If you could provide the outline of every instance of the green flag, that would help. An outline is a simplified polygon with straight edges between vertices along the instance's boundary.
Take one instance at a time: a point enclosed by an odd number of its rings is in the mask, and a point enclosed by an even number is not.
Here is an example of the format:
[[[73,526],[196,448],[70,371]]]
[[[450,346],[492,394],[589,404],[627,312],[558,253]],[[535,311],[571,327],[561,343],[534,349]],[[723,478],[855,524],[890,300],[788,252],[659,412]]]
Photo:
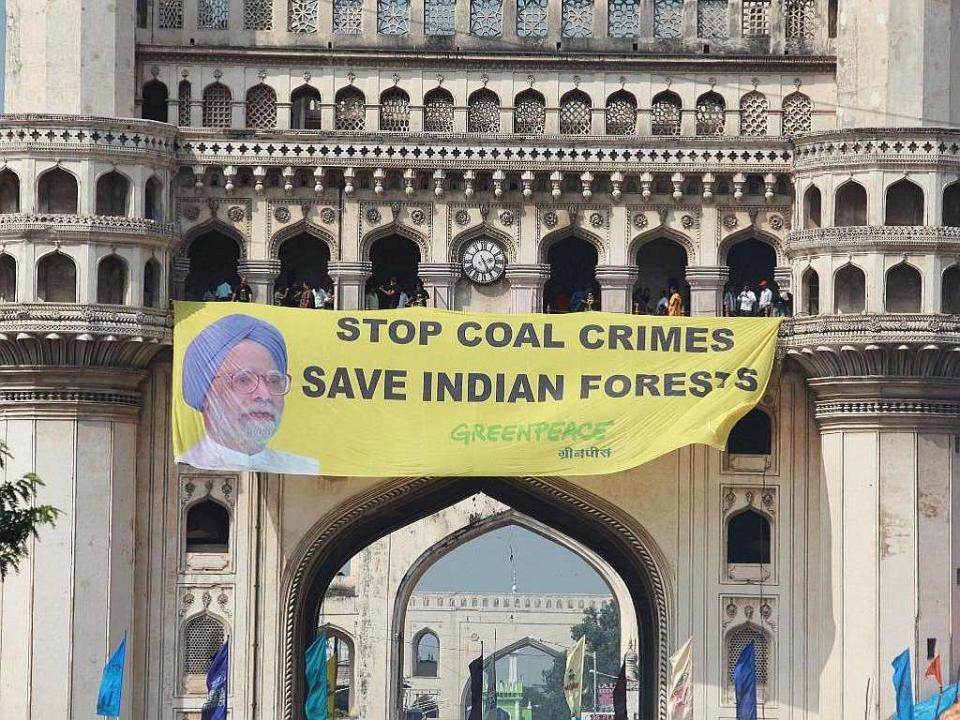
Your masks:
[[[328,637],[324,631],[313,643],[307,651],[306,656],[306,670],[307,694],[304,710],[306,720],[332,720],[328,707],[329,688],[327,654],[328,656]]]

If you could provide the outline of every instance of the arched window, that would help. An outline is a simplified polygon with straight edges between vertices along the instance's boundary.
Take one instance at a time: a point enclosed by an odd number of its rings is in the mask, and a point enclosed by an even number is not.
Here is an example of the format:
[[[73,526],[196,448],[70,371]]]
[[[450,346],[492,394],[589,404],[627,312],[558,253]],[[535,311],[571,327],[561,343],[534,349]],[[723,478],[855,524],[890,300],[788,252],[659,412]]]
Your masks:
[[[784,98],[782,105],[782,134],[787,137],[812,132],[812,102],[808,96],[799,92],[794,92]]]
[[[187,512],[185,541],[186,553],[225,553],[229,551],[230,533],[230,517],[227,508],[221,504],[211,499],[206,499],[191,506]]]
[[[53,252],[41,258],[37,266],[37,293],[40,300],[44,302],[61,303],[75,303],[77,299],[77,289],[76,266],[72,258],[61,252]]]
[[[360,90],[352,86],[339,89],[335,97],[336,111],[336,130],[363,131],[365,126],[365,96]]]
[[[192,87],[190,81],[184,80],[178,84],[178,125],[184,127],[189,127],[191,124],[191,115]]]
[[[893,184],[887,189],[886,198],[885,224],[896,226],[919,226],[924,224],[924,193],[920,187],[906,178]]]
[[[0,254],[0,302],[16,302],[16,262],[12,256],[6,253]]]
[[[479,133],[500,133],[500,99],[495,93],[487,89],[483,88],[472,93],[468,100],[468,132]]]
[[[223,233],[212,231],[195,238],[189,245],[190,271],[185,281],[186,300],[195,300],[210,299],[214,297],[217,287],[225,282],[235,288],[240,280],[237,271],[240,252],[237,242]]]
[[[600,306],[600,288],[596,280],[596,269],[598,258],[597,250],[594,245],[583,238],[573,235],[559,239],[550,246],[547,255],[547,260],[550,265],[550,276],[544,287],[544,311],[549,312],[567,313],[591,309],[589,305],[589,294],[593,299],[592,309],[597,310]]]
[[[700,96],[697,101],[696,112],[696,135],[701,136],[724,136],[725,116],[725,101],[718,93],[711,91]]]
[[[407,238],[400,235],[390,235],[374,241],[370,249],[370,260],[372,264],[372,282],[369,291],[376,299],[373,309],[391,309],[397,307],[401,290],[411,297],[415,291],[421,254],[418,246]]]
[[[591,130],[591,100],[587,94],[578,90],[572,90],[562,96],[560,102],[560,133],[572,135],[589,135]]]
[[[765,95],[755,90],[744,95],[740,101],[740,135],[745,136],[766,136],[768,129],[768,121],[769,103]]]
[[[209,671],[212,659],[222,646],[225,634],[223,625],[211,615],[205,612],[190,619],[184,627],[183,675],[206,676]]]
[[[754,509],[749,508],[732,516],[727,522],[727,564],[769,564],[771,560],[771,526],[767,517]]]
[[[605,117],[606,135],[631,135],[636,132],[637,110],[637,102],[634,95],[624,90],[619,90],[608,97],[606,108]]]
[[[885,296],[885,308],[887,312],[896,313],[917,313],[921,312],[922,279],[918,270],[904,262],[894,266],[886,273]]]
[[[955,227],[960,227],[960,182],[955,182],[947,187],[944,191],[943,196],[942,223],[944,226]]]
[[[410,125],[410,104],[409,95],[403,90],[397,87],[393,87],[383,92],[380,98],[380,131],[397,131],[402,132],[409,131]]]
[[[325,626],[320,628],[320,632],[326,632],[328,636],[327,653],[327,660],[336,656],[336,688],[334,696],[335,710],[334,716],[338,718],[343,717],[348,717],[355,701],[354,680],[354,643],[350,637],[335,629]],[[411,607],[415,603],[411,597]]]
[[[42,213],[63,214],[76,214],[78,210],[78,186],[75,177],[61,168],[56,168],[41,175],[38,182],[38,211]]]
[[[98,181],[96,189],[96,215],[105,216],[125,216],[127,212],[127,204],[130,184],[126,177],[115,171],[111,171],[101,176]]]
[[[153,220],[162,220],[161,191],[160,181],[154,177],[150,177],[145,184],[144,199],[144,215],[146,219]]]
[[[804,307],[804,311],[808,315],[819,315],[819,277],[817,271],[809,266],[803,274],[801,283],[802,287]]]
[[[302,283],[307,282],[314,288],[319,287],[332,292],[332,281],[328,273],[328,265],[330,258],[329,246],[320,238],[307,232],[284,240],[279,249],[280,271],[275,282],[275,289],[283,294],[283,304],[290,306],[296,305],[296,291],[300,290]]]
[[[454,102],[452,94],[444,88],[435,88],[427,93],[424,98],[424,119],[423,123],[424,131],[429,132],[447,133],[453,132],[454,122]]]
[[[670,238],[658,238],[642,244],[637,253],[636,260],[638,268],[637,290],[634,294],[634,304],[637,312],[642,314],[655,313],[657,304],[662,294],[666,293],[669,298],[670,288],[676,288],[683,299],[683,305],[688,311],[690,306],[690,292],[685,276],[688,259],[685,248]]]
[[[206,87],[203,92],[202,121],[203,127],[220,128],[229,128],[232,123],[232,96],[230,90],[223,84],[216,82]]]
[[[683,26],[683,12],[684,0],[654,0],[654,35],[656,39],[665,40],[675,40],[682,38]]]
[[[728,633],[725,644],[726,664],[726,671],[725,684],[728,701],[732,702],[735,698],[734,683],[734,671],[740,655],[751,642],[755,643],[756,657],[756,673],[757,695],[758,702],[765,703],[771,700],[773,687],[770,681],[770,642],[767,634],[759,628],[751,624],[745,624],[739,626]]]
[[[18,176],[9,169],[4,169],[0,174],[0,213],[18,213],[20,210],[20,185]]]
[[[954,264],[944,272],[942,277],[941,300],[941,312],[947,314],[960,315],[960,266]]]
[[[770,417],[763,409],[755,408],[740,419],[731,430],[727,442],[727,453],[741,455],[769,455],[772,451],[772,422]]]
[[[108,255],[99,262],[97,276],[97,303],[103,304],[124,305],[127,279],[126,263],[118,255]]]
[[[748,238],[736,243],[727,254],[727,264],[729,268],[729,277],[734,286],[735,295],[746,285],[757,294],[760,281],[765,281],[769,283],[773,282],[776,263],[776,252],[770,245],[756,238]]]
[[[561,9],[561,33],[564,38],[587,38],[592,37],[594,13],[593,0],[562,0]]]
[[[321,95],[317,89],[307,85],[303,85],[291,92],[291,129],[321,129]]]
[[[156,259],[152,258],[145,263],[144,269],[143,292],[143,306],[150,308],[154,308],[159,307],[160,297],[160,285],[161,269],[160,264]]]
[[[835,274],[834,281],[835,296],[834,305],[836,314],[853,314],[865,312],[865,276],[862,270],[851,263],[842,268]]]
[[[543,95],[534,90],[530,89],[517,94],[514,105],[514,132],[521,134],[543,134],[545,129],[545,101]]]
[[[811,185],[806,191],[804,195],[804,203],[803,207],[804,221],[803,225],[804,229],[819,228],[822,224],[822,214],[821,210],[822,204],[821,192],[817,186]]]
[[[275,127],[277,122],[277,96],[273,88],[263,82],[250,88],[246,95],[246,127],[257,129],[270,129]]]
[[[651,108],[652,132],[653,136],[679,136],[681,132],[681,117],[682,103],[680,97],[672,91],[665,91],[658,94],[653,98]]]
[[[415,641],[415,659],[414,676],[421,677],[437,677],[440,653],[440,645],[438,637],[430,631],[424,631],[419,634]]]
[[[169,93],[166,85],[158,80],[154,79],[144,84],[142,88],[142,101],[141,112],[142,118],[166,123],[168,120],[168,107],[167,103]]]
[[[862,226],[867,224],[867,194],[865,188],[857,182],[851,180],[842,185],[836,193],[835,204],[835,226],[841,227],[848,226]]]

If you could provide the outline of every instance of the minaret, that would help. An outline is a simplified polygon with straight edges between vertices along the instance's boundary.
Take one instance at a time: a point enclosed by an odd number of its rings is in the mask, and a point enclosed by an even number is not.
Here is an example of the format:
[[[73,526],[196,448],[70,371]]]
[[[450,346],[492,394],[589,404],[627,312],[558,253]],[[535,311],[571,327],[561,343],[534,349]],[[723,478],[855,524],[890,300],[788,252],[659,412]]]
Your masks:
[[[6,0],[5,93],[5,113],[37,113],[91,115],[128,118],[134,115],[134,54],[135,32],[134,0],[113,0],[109,2],[90,2],[83,0]]]

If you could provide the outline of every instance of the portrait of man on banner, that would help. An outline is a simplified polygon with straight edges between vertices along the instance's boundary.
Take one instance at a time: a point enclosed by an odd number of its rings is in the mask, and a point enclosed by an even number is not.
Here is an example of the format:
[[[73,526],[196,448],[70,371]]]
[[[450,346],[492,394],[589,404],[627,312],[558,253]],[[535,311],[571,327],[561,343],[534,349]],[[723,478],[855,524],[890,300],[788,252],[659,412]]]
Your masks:
[[[218,320],[202,330],[187,347],[183,360],[182,385],[183,401],[203,416],[204,436],[175,460],[202,469],[233,470],[257,470],[293,474],[319,474],[319,460],[267,447],[281,425],[286,397],[291,385],[286,344],[283,335],[271,323],[243,314],[230,314]]]

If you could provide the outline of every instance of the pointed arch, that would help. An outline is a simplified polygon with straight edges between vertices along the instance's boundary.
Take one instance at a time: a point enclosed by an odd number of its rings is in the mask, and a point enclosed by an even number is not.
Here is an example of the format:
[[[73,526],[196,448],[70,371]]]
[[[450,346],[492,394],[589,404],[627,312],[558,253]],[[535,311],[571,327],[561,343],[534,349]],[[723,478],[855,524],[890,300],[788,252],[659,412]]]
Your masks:
[[[427,262],[431,256],[428,239],[422,234],[399,222],[395,221],[373,229],[366,233],[361,240],[359,257],[364,260],[369,260],[372,247],[378,240],[393,235],[402,236],[416,245],[420,253],[420,262]]]
[[[119,255],[114,252],[101,258],[97,264],[97,304],[104,304],[121,305],[126,304],[126,294],[128,282],[128,267],[126,261]]]
[[[36,296],[41,302],[60,303],[76,303],[78,295],[77,272],[77,265],[75,260],[69,255],[58,249],[50,252],[39,258],[37,262],[36,280],[37,284]]]
[[[835,194],[834,219],[834,225],[838,227],[855,226],[867,226],[867,191],[861,183],[851,178],[838,187]]]
[[[885,274],[884,291],[884,307],[886,312],[893,313],[921,313],[923,288],[922,275],[918,268],[904,260],[888,269]]]
[[[205,610],[188,617],[183,624],[181,632],[182,636],[180,666],[182,676],[206,676],[209,670],[212,658],[222,645],[227,631],[225,623],[218,617]]]
[[[941,313],[945,314],[960,315],[960,264],[955,263],[944,270],[941,276]]]
[[[651,112],[652,132],[653,136],[680,136],[681,130],[682,99],[674,91],[664,90],[654,96],[651,103]]]
[[[740,100],[740,135],[753,137],[760,136],[766,136],[768,132],[769,102],[764,94],[755,90],[742,96]]]
[[[775,254],[775,260],[776,266],[783,266],[787,264],[785,252],[781,240],[774,235],[751,225],[729,235],[722,240],[718,248],[718,259],[720,264],[728,264],[728,256],[731,249],[736,245],[746,239],[756,239],[771,247]]]
[[[925,206],[924,191],[918,184],[906,178],[904,178],[889,185],[885,193],[885,225],[892,226],[920,226],[924,224]]]
[[[6,252],[0,252],[0,303],[7,302],[16,302],[17,298],[17,263],[15,258],[10,254]]]
[[[145,219],[159,221],[163,219],[163,201],[162,184],[159,178],[155,174],[146,181],[144,188],[144,208],[143,212]]]
[[[560,133],[566,135],[587,135],[591,134],[592,118],[592,100],[583,90],[573,89],[564,94],[560,99],[559,117]]]
[[[338,249],[337,243],[333,235],[323,228],[304,218],[277,231],[271,238],[268,245],[268,258],[273,259],[278,259],[281,245],[286,241],[300,235],[310,235],[326,245],[331,258],[337,257]]]
[[[454,97],[446,88],[438,87],[426,93],[424,97],[424,111],[423,128],[425,132],[450,133],[454,128]]]
[[[635,258],[643,245],[660,238],[665,238],[674,242],[683,248],[686,253],[688,266],[697,265],[697,247],[693,240],[680,231],[664,225],[659,225],[636,234],[630,241],[627,253],[627,258]]]
[[[258,129],[271,129],[276,127],[277,121],[277,95],[275,89],[262,82],[253,86],[247,91],[245,99],[245,111],[246,117],[245,124],[247,128]]]
[[[380,96],[379,130],[391,132],[407,132],[410,128],[410,98],[408,93],[397,85],[382,92]]]
[[[290,96],[291,108],[291,129],[321,129],[322,103],[321,93],[315,88],[307,84],[303,84],[293,90]]]
[[[941,221],[942,225],[949,227],[960,227],[960,180],[947,185],[943,190],[942,199],[942,216]]]
[[[771,563],[772,535],[771,519],[766,513],[752,506],[748,506],[733,513],[725,520],[726,558],[727,564],[736,564],[759,565]]]
[[[820,190],[817,185],[811,184],[804,193],[803,204],[803,229],[810,229],[820,228],[822,225],[822,196]]]
[[[0,173],[0,213],[16,213],[20,212],[20,182],[19,177],[14,171],[9,168],[4,168]]]
[[[161,122],[168,123],[168,100],[169,92],[167,86],[162,82],[155,78],[143,84],[141,92],[141,118]]]
[[[316,634],[319,601],[340,567],[359,550],[383,536],[479,492],[504,503],[580,543],[600,555],[625,582],[637,612],[640,647],[647,649],[640,657],[640,709],[644,717],[659,717],[666,711],[668,640],[672,635],[671,590],[664,557],[646,531],[629,514],[593,493],[559,478],[392,478],[330,510],[308,531],[293,552],[282,578],[282,630],[276,642],[284,676],[290,679],[280,697],[284,720],[291,720],[304,700],[303,655]]]
[[[789,137],[812,132],[812,102],[809,96],[797,91],[786,96],[782,104],[782,135]]]
[[[115,169],[103,173],[96,179],[96,193],[95,214],[99,216],[127,216],[132,184],[129,178],[124,174]]]
[[[500,120],[501,102],[499,96],[491,90],[485,87],[474,91],[468,98],[468,124],[467,131],[474,133],[499,133],[501,126]]]
[[[539,92],[531,88],[516,94],[514,105],[514,132],[518,134],[543,134],[545,130],[545,124],[546,104],[544,96]]]
[[[833,276],[834,296],[834,314],[855,314],[864,312],[866,304],[866,276],[863,270],[851,261],[846,263],[835,271]]]
[[[79,182],[76,176],[57,164],[41,172],[37,178],[37,209],[40,213],[63,214],[78,214]]]
[[[162,275],[162,266],[155,257],[150,257],[144,265],[143,288],[143,307],[155,308],[160,307]]]
[[[808,266],[804,271],[801,277],[802,309],[807,315],[814,316],[819,314],[820,302],[820,291],[819,274],[812,266]]]
[[[613,93],[607,98],[605,112],[605,134],[623,136],[636,134],[637,112],[638,104],[635,96],[624,88]]]
[[[365,127],[366,101],[364,93],[351,84],[339,89],[335,96],[335,129],[347,131],[363,131]]]
[[[696,101],[696,135],[711,137],[725,135],[726,102],[720,94],[712,90],[701,95]]]
[[[602,239],[598,236],[578,226],[574,220],[571,225],[556,229],[543,236],[538,244],[537,257],[541,263],[549,263],[548,256],[551,247],[559,241],[571,236],[584,241],[593,247],[597,254],[597,265],[606,264],[606,248]]]
[[[202,127],[219,128],[229,128],[232,123],[232,95],[230,89],[225,85],[219,82],[213,82],[203,90],[202,111]]]

